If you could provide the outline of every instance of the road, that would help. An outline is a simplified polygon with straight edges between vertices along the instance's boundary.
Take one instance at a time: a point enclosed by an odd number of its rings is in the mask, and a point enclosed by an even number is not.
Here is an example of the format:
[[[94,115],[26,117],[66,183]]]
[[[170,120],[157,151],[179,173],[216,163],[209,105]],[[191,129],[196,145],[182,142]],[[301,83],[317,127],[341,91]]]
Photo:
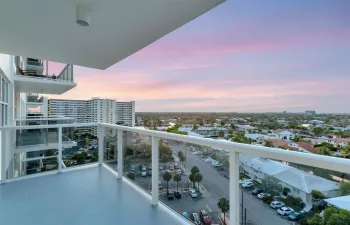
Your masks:
[[[229,180],[220,175],[220,173],[209,163],[204,162],[198,155],[194,155],[191,151],[186,151],[186,168],[190,170],[194,166],[198,166],[203,176],[203,180],[202,183],[207,189],[212,196],[201,200],[199,200],[204,202],[200,203],[202,208],[206,208],[207,206],[213,211],[218,211],[217,204],[218,199],[224,197],[229,199]],[[251,221],[250,225],[251,224],[264,225],[290,225],[291,222],[280,217],[275,210],[270,209],[267,205],[263,203],[253,196],[244,192],[243,195],[243,204],[247,211],[247,220]],[[170,142],[169,145],[171,145],[175,151],[185,150],[185,146],[174,142]],[[240,200],[241,198],[241,192],[240,194]]]

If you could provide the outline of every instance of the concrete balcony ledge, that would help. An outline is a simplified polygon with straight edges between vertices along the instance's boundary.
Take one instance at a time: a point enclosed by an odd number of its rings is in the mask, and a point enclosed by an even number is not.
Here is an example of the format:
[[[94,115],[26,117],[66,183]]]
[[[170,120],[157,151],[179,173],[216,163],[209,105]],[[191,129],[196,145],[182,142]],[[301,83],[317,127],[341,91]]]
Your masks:
[[[78,170],[70,170],[60,173],[51,173],[7,182],[6,184],[0,185],[0,224],[22,225],[59,224],[82,225],[111,225],[119,224],[138,225],[143,224],[158,225],[192,224],[183,218],[160,204],[158,207],[152,207],[146,194],[142,194],[142,190],[137,191],[135,186],[131,188],[130,182],[116,179],[116,174],[105,166],[99,166],[96,164],[92,166],[86,166]]]

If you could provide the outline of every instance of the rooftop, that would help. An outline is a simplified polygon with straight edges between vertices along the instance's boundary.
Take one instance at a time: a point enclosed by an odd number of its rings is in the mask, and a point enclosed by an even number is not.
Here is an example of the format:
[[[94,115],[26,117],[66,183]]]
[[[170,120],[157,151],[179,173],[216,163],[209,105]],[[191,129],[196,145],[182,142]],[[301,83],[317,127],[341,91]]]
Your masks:
[[[21,225],[25,224],[29,225],[33,224],[37,225],[42,224],[72,224],[77,225],[102,224],[106,225],[121,222],[124,224],[151,224],[155,225],[172,224],[179,224],[179,222],[169,214],[165,213],[166,209],[161,206],[156,207],[152,207],[148,199],[133,188],[130,188],[129,182],[122,180],[117,180],[115,174],[104,166],[96,166],[93,167],[59,173],[55,173],[28,179],[24,179],[10,182],[0,186],[0,216],[2,224]]]

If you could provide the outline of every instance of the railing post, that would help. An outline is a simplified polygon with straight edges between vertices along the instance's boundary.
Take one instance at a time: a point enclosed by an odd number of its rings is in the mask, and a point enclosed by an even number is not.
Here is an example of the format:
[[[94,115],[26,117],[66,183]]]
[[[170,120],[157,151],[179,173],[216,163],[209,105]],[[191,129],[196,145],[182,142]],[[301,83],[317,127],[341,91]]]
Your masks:
[[[6,132],[5,130],[1,130],[0,133],[0,152],[1,166],[0,183],[1,184],[6,182],[6,165],[5,167],[6,159],[6,154],[5,141],[4,143],[5,137],[4,139]]]
[[[229,166],[229,197],[230,209],[229,213],[230,217],[230,224],[235,225],[239,225],[239,154],[238,152],[230,151]]]
[[[100,165],[102,165],[104,156],[104,137],[105,133],[104,135],[105,128],[100,125],[98,125],[98,161]]]
[[[62,127],[59,127],[58,130],[58,172],[62,172]]]
[[[158,137],[154,136],[152,136],[152,205],[155,206],[158,204],[159,188],[159,175],[158,171],[159,163]]]
[[[117,179],[122,179],[123,173],[123,130],[118,129],[117,132],[117,142],[118,158],[118,175]]]

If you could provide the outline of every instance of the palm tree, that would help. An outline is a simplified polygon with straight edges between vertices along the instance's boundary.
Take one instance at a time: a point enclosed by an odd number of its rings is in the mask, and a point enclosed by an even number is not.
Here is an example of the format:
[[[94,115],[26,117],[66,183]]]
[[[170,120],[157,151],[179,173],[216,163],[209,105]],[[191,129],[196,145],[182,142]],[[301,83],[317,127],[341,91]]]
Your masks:
[[[189,180],[191,181],[193,185],[192,186],[194,189],[195,185],[195,174],[192,174],[192,172],[189,176]]]
[[[181,182],[182,179],[180,174],[178,174],[174,176],[173,179],[177,184],[177,193],[178,191],[178,183]]]
[[[230,207],[229,200],[228,200],[225,198],[220,198],[217,204],[224,216],[224,222],[223,224],[225,225],[226,224],[225,219],[225,215],[229,210]]]
[[[168,171],[166,171],[163,175],[164,182],[165,180],[167,183],[167,193],[168,191],[168,183],[172,178],[172,176],[170,172]]]
[[[273,147],[272,142],[268,140],[267,140],[264,145],[266,147]]]
[[[198,185],[198,190],[199,188],[199,182],[201,182],[203,178],[202,173],[201,175],[198,171],[198,173],[196,173],[194,178]]]

